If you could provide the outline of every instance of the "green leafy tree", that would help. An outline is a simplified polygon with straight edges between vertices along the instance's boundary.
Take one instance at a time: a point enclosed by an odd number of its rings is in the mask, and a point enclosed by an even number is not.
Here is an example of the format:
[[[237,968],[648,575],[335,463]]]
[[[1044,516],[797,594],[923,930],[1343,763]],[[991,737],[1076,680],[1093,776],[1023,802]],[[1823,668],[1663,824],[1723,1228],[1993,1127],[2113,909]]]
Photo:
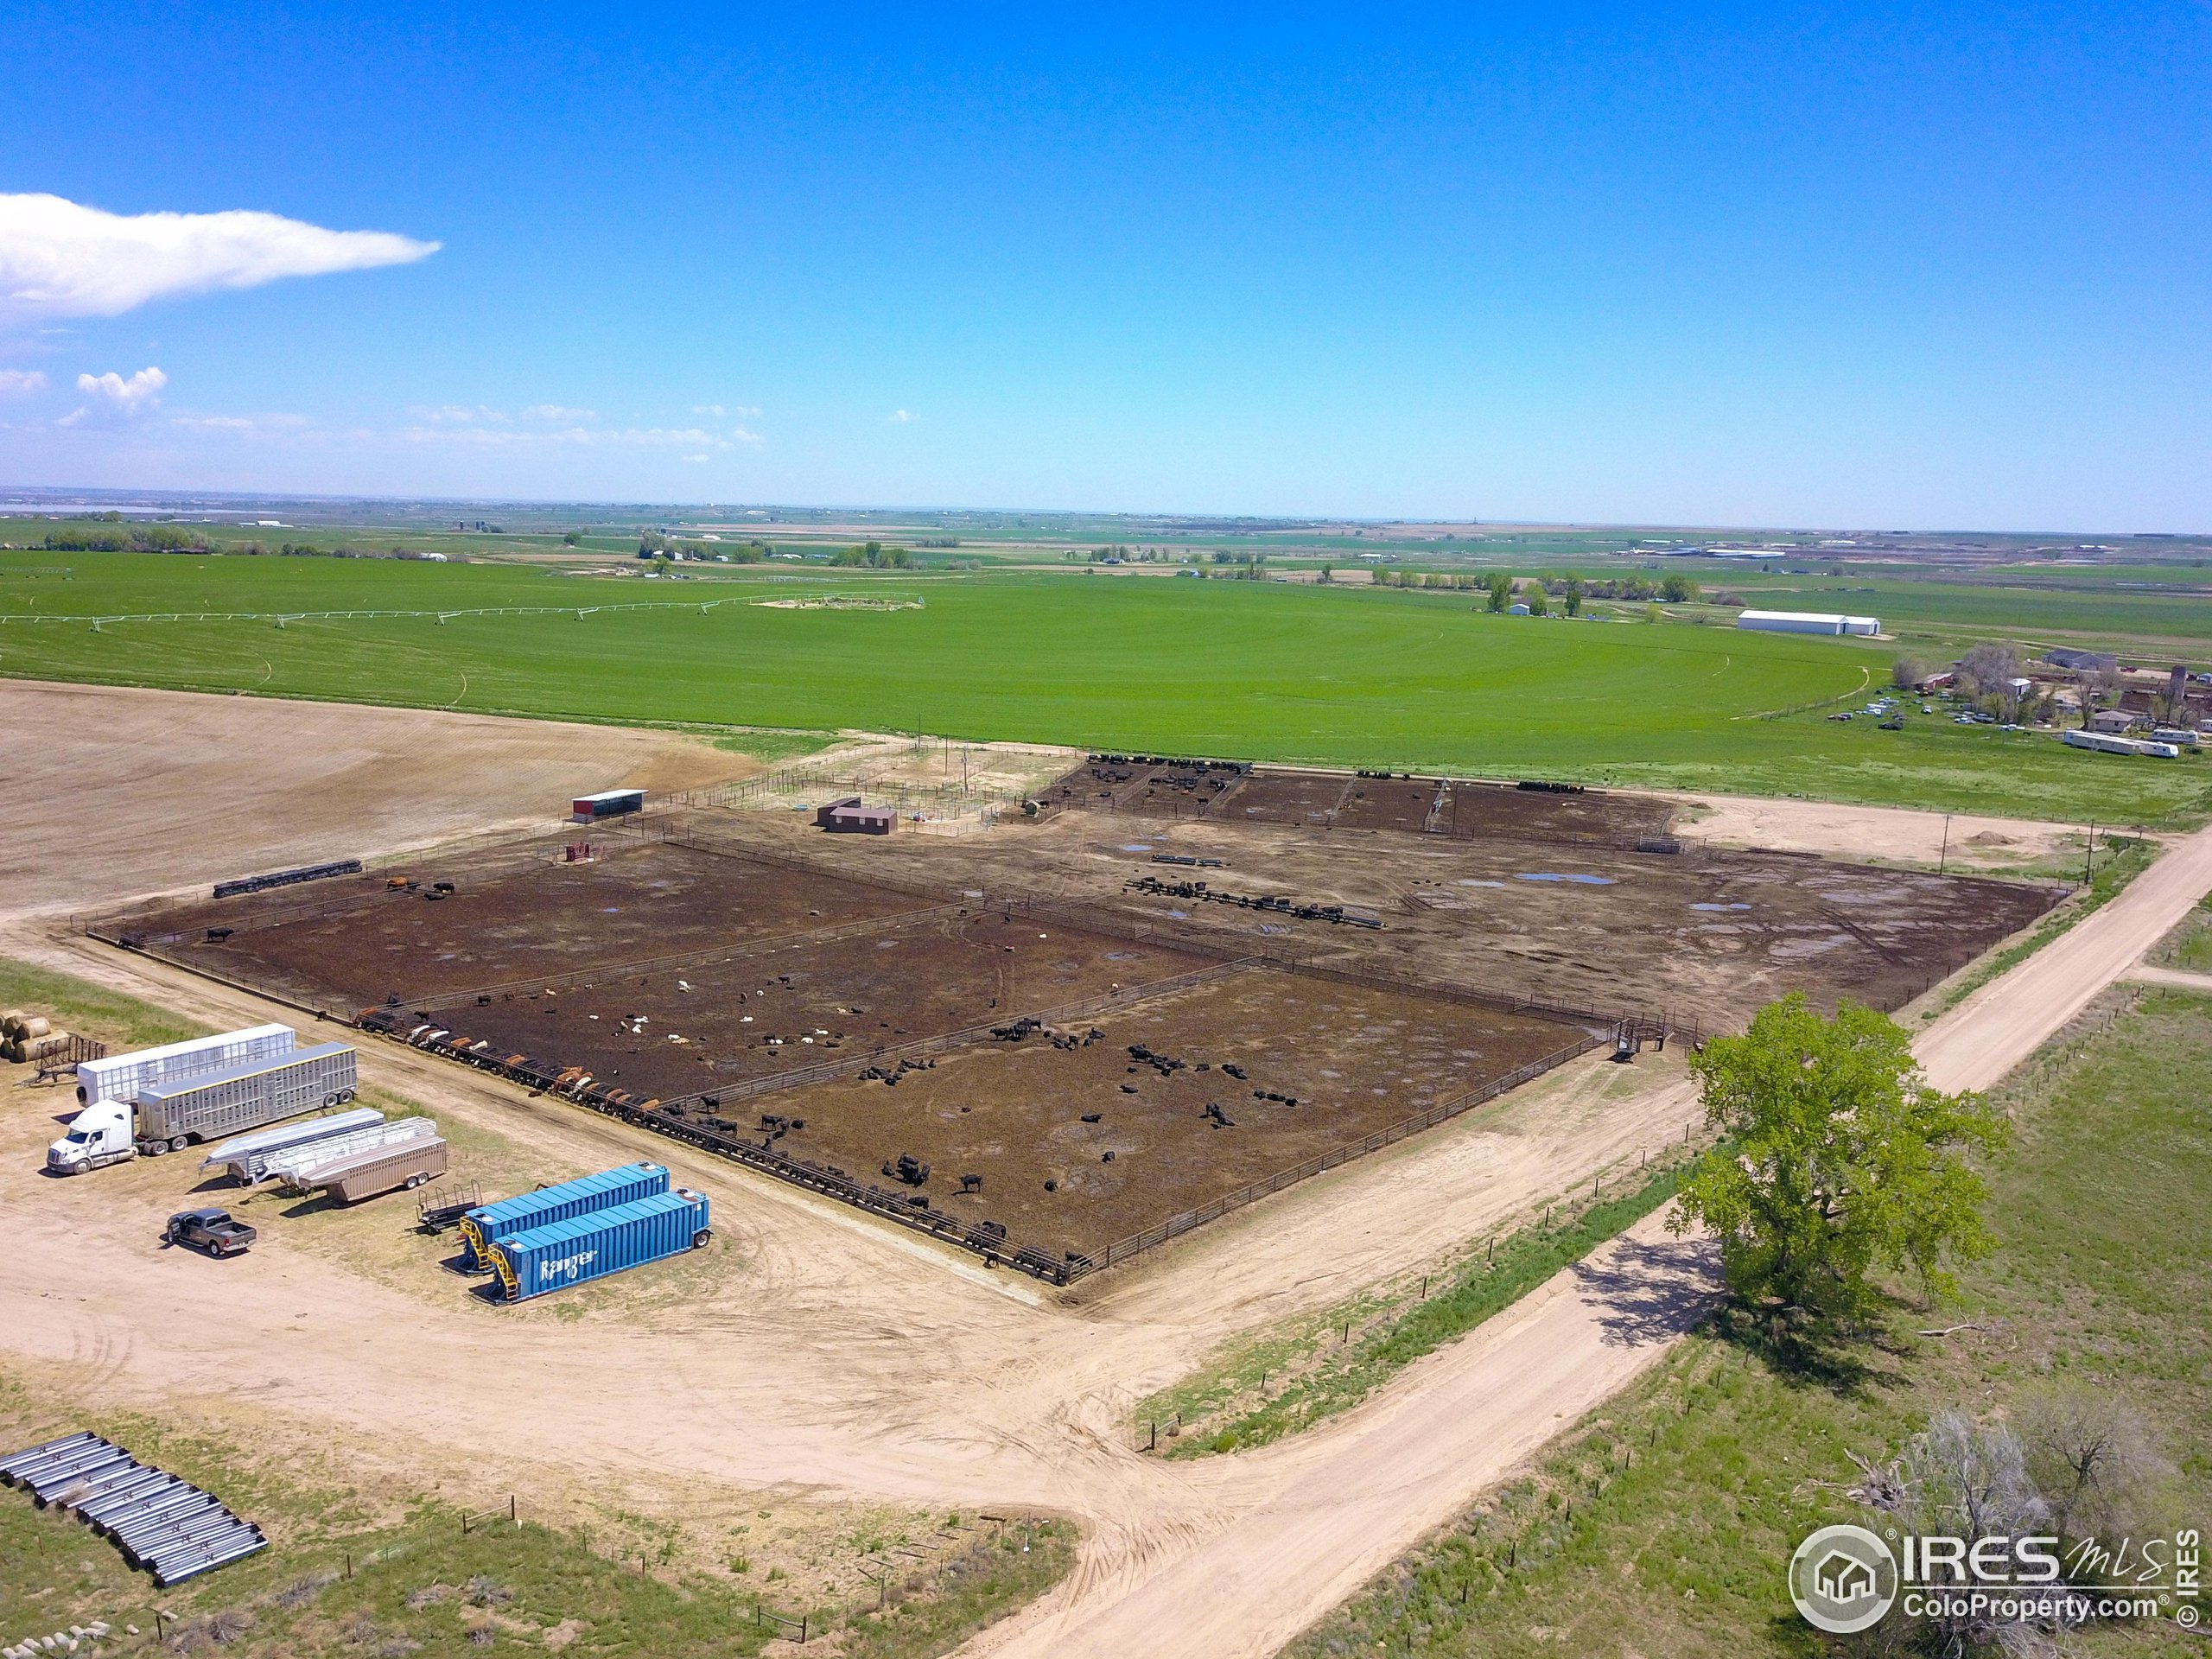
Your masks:
[[[579,545],[582,538],[579,531],[572,530],[564,533],[562,538],[563,544],[572,547]]]
[[[1513,579],[1509,573],[1497,572],[1491,575],[1487,583],[1489,593],[1487,607],[1491,612],[1502,613],[1506,611],[1512,601]]]
[[[1661,585],[1660,596],[1665,602],[1672,604],[1695,602],[1700,597],[1699,585],[1694,581],[1680,575],[1670,575],[1665,578]]]
[[[1549,613],[1549,606],[1547,594],[1541,582],[1532,582],[1522,590],[1522,598],[1532,616],[1542,616]]]
[[[1739,1298],[1816,1316],[1847,1316],[1870,1301],[1869,1273],[1878,1265],[1916,1270],[1929,1291],[1948,1294],[1955,1287],[1944,1262],[1979,1259],[1993,1247],[1980,1213],[1986,1187],[1963,1155],[2003,1146],[2009,1126],[1976,1095],[1948,1095],[1928,1087],[1910,1052],[1909,1033],[1882,1013],[1845,1001],[1833,1020],[1821,1017],[1795,992],[1763,1009],[1743,1036],[1713,1039],[1691,1064],[1702,1085],[1707,1123],[1725,1138],[1686,1180],[1671,1227],[1679,1233],[1703,1224],[1719,1236],[1728,1284]]]
[[[1580,577],[1569,577],[1566,582],[1563,598],[1563,610],[1570,618],[1580,615],[1586,588]]]

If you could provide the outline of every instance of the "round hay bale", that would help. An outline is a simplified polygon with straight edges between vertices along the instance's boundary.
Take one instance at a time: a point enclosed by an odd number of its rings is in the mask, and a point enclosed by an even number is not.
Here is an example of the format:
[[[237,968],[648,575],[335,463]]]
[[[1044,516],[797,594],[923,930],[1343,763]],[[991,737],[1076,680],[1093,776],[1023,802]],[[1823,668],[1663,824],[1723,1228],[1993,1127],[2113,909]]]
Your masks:
[[[27,1018],[25,1012],[18,1007],[0,1011],[0,1035],[11,1037],[19,1034],[22,1023]]]
[[[10,1037],[0,1042],[0,1060],[11,1064],[23,1064],[25,1058],[22,1041],[19,1038]]]
[[[48,1056],[66,1052],[71,1041],[71,1034],[65,1031],[54,1031],[37,1037],[26,1037],[20,1045],[24,1063],[30,1063],[43,1059]]]
[[[48,1019],[43,1016],[31,1015],[24,1020],[20,1030],[20,1035],[27,1039],[46,1037],[53,1029]]]

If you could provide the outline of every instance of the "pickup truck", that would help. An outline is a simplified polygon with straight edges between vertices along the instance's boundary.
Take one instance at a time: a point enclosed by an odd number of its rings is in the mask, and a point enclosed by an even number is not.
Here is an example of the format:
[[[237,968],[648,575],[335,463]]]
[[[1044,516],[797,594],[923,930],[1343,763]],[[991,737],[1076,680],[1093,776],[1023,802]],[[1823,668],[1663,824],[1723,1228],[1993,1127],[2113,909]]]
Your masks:
[[[226,1210],[205,1208],[185,1211],[170,1217],[164,1235],[166,1243],[192,1245],[218,1257],[240,1254],[251,1248],[257,1236],[256,1228],[233,1219]]]

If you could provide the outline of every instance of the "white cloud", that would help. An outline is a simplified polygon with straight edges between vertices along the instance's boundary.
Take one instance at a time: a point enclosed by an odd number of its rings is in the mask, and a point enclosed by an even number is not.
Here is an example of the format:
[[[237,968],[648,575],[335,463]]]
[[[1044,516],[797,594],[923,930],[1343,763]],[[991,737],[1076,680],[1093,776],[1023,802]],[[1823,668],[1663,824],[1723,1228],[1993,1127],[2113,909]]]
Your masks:
[[[731,429],[731,437],[737,442],[756,448],[766,442],[760,434],[741,427]]]
[[[86,408],[81,406],[56,419],[54,424],[62,428],[73,428],[86,419],[90,411]]]
[[[690,407],[693,415],[721,418],[728,412],[724,405],[716,404],[696,404]]]
[[[759,416],[763,412],[759,406],[736,405],[733,406],[718,404],[702,404],[691,406],[690,412],[696,416],[721,418],[729,416],[743,419]]]
[[[173,425],[187,429],[202,431],[242,431],[253,429],[257,423],[249,417],[219,416],[174,416],[171,422]]]
[[[76,381],[78,390],[87,396],[105,401],[114,409],[126,415],[137,414],[142,406],[150,407],[159,403],[159,394],[168,383],[168,376],[157,367],[148,366],[125,379],[112,370],[97,377],[81,372]]]
[[[558,423],[572,423],[596,419],[596,411],[586,409],[574,408],[555,404],[539,404],[527,407],[521,411],[524,418]]]
[[[503,411],[483,406],[467,406],[449,405],[437,406],[415,405],[408,411],[417,419],[435,423],[454,424],[488,422],[504,423],[511,417]]]
[[[681,459],[687,463],[697,463],[708,461],[711,458],[706,454],[684,454]]]
[[[48,383],[44,372],[0,369],[0,395],[29,395],[44,390]]]
[[[58,316],[113,316],[156,299],[226,289],[245,289],[283,278],[411,263],[436,251],[442,245],[383,232],[338,232],[264,212],[236,210],[208,213],[155,213],[121,216],[47,194],[0,194],[0,311]]]
[[[910,423],[913,417],[906,409],[898,409],[888,417],[893,423]]]

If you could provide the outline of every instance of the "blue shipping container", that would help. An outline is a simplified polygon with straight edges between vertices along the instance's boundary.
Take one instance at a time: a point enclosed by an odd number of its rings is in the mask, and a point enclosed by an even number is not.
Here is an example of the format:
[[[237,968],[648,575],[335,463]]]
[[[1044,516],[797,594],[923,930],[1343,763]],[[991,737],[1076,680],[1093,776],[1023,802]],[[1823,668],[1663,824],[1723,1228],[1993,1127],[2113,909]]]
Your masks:
[[[520,1300],[647,1263],[704,1244],[709,1235],[709,1200],[702,1195],[679,1188],[654,1196],[497,1238],[491,1244],[492,1264],[505,1300]]]
[[[480,1272],[491,1269],[487,1245],[494,1239],[668,1192],[668,1171],[658,1164],[637,1163],[594,1173],[467,1211],[459,1227],[463,1239],[463,1263],[466,1270]]]

